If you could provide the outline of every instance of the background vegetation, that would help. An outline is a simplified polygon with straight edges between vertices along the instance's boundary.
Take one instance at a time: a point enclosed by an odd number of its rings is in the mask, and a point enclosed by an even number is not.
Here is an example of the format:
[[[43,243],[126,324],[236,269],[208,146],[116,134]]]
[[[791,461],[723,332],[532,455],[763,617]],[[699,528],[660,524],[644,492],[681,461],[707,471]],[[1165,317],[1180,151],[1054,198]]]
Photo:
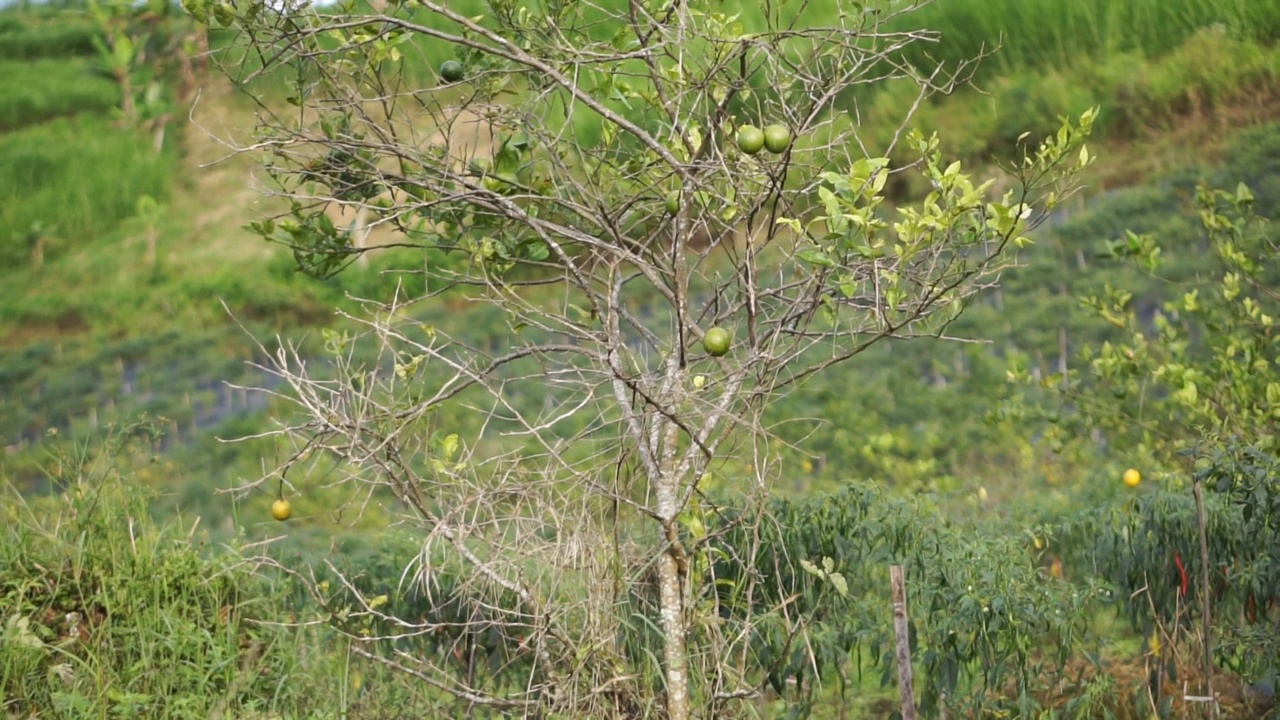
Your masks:
[[[803,588],[843,656],[829,659],[812,713],[885,715],[884,566],[904,561],[921,594],[912,598],[921,647],[944,648],[953,630],[990,644],[919,655],[927,703],[946,690],[1026,716],[1030,701],[1080,716],[1137,716],[1149,674],[1190,631],[1182,572],[1199,573],[1189,482],[1203,471],[1220,532],[1215,555],[1241,558],[1239,585],[1223,580],[1222,687],[1246,718],[1268,699],[1278,651],[1256,620],[1275,613],[1277,570],[1255,551],[1274,547],[1274,427],[1255,422],[1243,438],[1226,439],[1200,421],[1169,437],[1122,432],[1137,422],[1126,411],[1185,388],[1154,390],[1157,365],[1092,371],[1104,346],[1124,347],[1138,330],[1155,335],[1157,311],[1194,289],[1213,294],[1224,278],[1208,268],[1217,256],[1194,201],[1199,180],[1230,189],[1247,182],[1257,214],[1273,218],[1280,203],[1279,3],[1133,0],[1002,2],[942,0],[901,21],[942,32],[929,54],[953,65],[1000,44],[974,75],[975,85],[923,107],[917,122],[940,132],[949,154],[986,169],[1022,133],[1047,134],[1062,116],[1101,106],[1090,197],[1054,218],[999,290],[975,305],[954,331],[988,344],[888,347],[801,389],[776,410],[788,442],[779,513],[838,513],[803,536],[778,538],[798,555],[835,558],[852,589],[847,601],[814,577]],[[248,339],[281,335],[322,357],[321,327],[339,327],[332,308],[352,306],[348,295],[387,297],[421,258],[391,250],[326,282],[304,279],[280,249],[265,248],[241,226],[271,205],[248,190],[247,166],[210,165],[224,150],[207,136],[247,130],[253,108],[214,74],[203,75],[192,127],[178,120],[157,148],[153,128],[121,121],[122,92],[94,44],[105,28],[79,5],[11,7],[0,14],[0,457],[6,515],[0,549],[0,702],[13,717],[111,716],[382,717],[391,707],[454,713],[418,690],[353,659],[335,637],[278,626],[317,610],[279,575],[250,572],[258,554],[289,567],[307,556],[366,569],[362,581],[402,603],[397,581],[412,545],[383,540],[383,521],[352,525],[320,462],[294,485],[295,519],[283,527],[269,523],[269,494],[239,508],[217,491],[257,472],[278,450],[266,443],[218,441],[254,433],[272,420],[271,398],[225,384],[272,387],[273,379],[245,363],[273,351]],[[901,88],[889,86],[846,99],[872,145],[887,144],[888,124],[910,105]],[[423,319],[479,343],[503,344],[501,318],[466,312],[466,300],[446,298]],[[806,683],[807,659],[780,653],[764,715]],[[405,57],[425,83],[453,50],[427,44]],[[1132,295],[1119,325],[1080,299],[1105,296],[1108,286]],[[1128,230],[1155,238],[1164,264],[1153,270],[1147,245],[1110,244]],[[1165,452],[1207,440],[1220,451],[1186,465]],[[1041,386],[1065,368],[1081,373],[1074,396]],[[1024,675],[952,675],[960,667],[1021,667]],[[1082,411],[1082,397],[1102,397],[1118,423]],[[1141,608],[1123,598],[1155,574],[1151,603]],[[1068,693],[1050,694],[1064,665],[1078,674]],[[1146,479],[1136,491],[1119,482],[1125,468],[1140,467]],[[806,4],[805,19],[831,17],[835,2]],[[439,421],[455,429],[476,422],[460,411]],[[1272,363],[1255,376],[1274,379],[1275,344],[1259,350]],[[993,606],[1010,609],[999,628],[983,618]],[[183,673],[158,678],[142,670],[162,664]],[[1143,549],[1129,543],[1141,531],[1160,539]],[[933,530],[914,537],[920,516],[936,518]],[[156,419],[144,429],[128,421],[142,411]],[[169,89],[182,82],[172,68],[159,75]],[[1202,325],[1198,342],[1224,326]],[[1245,507],[1272,509],[1245,519]],[[894,188],[905,199],[920,188]]]

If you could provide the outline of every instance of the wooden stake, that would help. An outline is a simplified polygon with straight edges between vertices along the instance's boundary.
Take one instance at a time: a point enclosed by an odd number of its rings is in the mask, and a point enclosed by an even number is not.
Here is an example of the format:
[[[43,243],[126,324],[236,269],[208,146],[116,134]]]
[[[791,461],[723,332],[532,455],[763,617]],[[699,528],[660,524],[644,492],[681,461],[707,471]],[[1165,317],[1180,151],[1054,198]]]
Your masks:
[[[1207,522],[1202,482],[1196,481],[1193,485],[1193,492],[1196,503],[1199,547],[1201,557],[1202,573],[1201,583],[1202,600],[1203,667],[1206,695],[1214,701],[1209,704],[1210,714],[1213,718],[1219,717],[1219,708],[1212,685],[1213,673],[1211,591],[1210,562],[1207,539]]]
[[[890,568],[894,622],[896,638],[896,652],[902,707],[901,713],[903,720],[916,720],[916,708],[913,692],[913,679],[910,649],[909,624],[907,608],[907,598],[903,567],[894,565]]]

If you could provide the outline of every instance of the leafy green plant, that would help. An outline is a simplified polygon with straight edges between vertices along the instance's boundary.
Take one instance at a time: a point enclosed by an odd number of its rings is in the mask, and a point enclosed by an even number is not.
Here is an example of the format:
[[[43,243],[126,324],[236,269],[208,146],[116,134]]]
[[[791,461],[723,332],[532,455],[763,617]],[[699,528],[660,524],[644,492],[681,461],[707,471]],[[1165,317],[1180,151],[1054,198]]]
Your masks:
[[[1267,260],[1277,252],[1267,221],[1253,214],[1255,197],[1244,183],[1227,192],[1202,183],[1195,194],[1196,207],[1213,264],[1202,263],[1196,275],[1179,283],[1180,295],[1158,306],[1137,304],[1133,293],[1108,284],[1102,292],[1081,298],[1085,307],[1123,332],[1115,339],[1080,351],[1083,367],[1039,381],[1071,419],[1050,429],[1060,441],[1123,448],[1122,462],[1141,470],[1143,484],[1130,490],[1138,496],[1104,503],[1059,528],[1056,544],[1072,573],[1094,574],[1114,584],[1134,628],[1148,638],[1156,673],[1175,683],[1179,673],[1194,669],[1206,693],[1212,688],[1212,660],[1248,679],[1269,679],[1280,658],[1274,625],[1265,619],[1280,590],[1275,562],[1280,504],[1275,487],[1279,383],[1274,363],[1277,276]],[[1157,236],[1130,232],[1106,245],[1106,257],[1137,263],[1148,272],[1157,272],[1169,258]],[[1154,710],[1174,701],[1155,681],[1149,701]],[[1174,654],[1177,644],[1205,654]],[[1014,378],[1032,382],[1025,372],[1014,372]],[[1119,472],[1108,482],[1119,489]]]
[[[272,592],[233,555],[202,548],[193,538],[194,528],[156,525],[149,516],[149,493],[126,472],[148,456],[156,429],[146,421],[120,427],[96,445],[68,446],[51,437],[47,466],[52,493],[17,493],[10,484],[3,495],[4,530],[0,537],[0,601],[5,613],[0,654],[0,703],[6,713],[58,717],[150,717],[182,718],[236,715],[270,707],[304,709],[312,700],[285,682],[299,675],[295,644],[287,634],[257,621],[276,612]]]
[[[119,103],[119,90],[108,80],[90,72],[86,62],[77,58],[57,58],[24,62],[0,61],[0,130],[8,132],[57,117],[85,112],[101,112]]]

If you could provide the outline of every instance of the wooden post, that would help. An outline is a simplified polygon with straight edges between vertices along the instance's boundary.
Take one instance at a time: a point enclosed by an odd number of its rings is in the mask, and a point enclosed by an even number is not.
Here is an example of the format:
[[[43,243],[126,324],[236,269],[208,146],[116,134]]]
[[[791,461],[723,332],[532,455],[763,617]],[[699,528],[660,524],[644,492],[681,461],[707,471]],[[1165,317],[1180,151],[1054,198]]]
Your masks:
[[[904,571],[902,567],[895,565],[890,568],[892,595],[892,602],[896,640],[896,657],[902,706],[901,712],[903,720],[916,720],[916,708],[913,692],[913,679],[910,650],[909,626]]]
[[[1213,666],[1210,562],[1207,539],[1207,522],[1202,482],[1196,480],[1193,485],[1193,492],[1196,504],[1199,547],[1201,559],[1203,658],[1204,686],[1209,705],[1210,717],[1219,718],[1219,708],[1216,695],[1213,690]]]

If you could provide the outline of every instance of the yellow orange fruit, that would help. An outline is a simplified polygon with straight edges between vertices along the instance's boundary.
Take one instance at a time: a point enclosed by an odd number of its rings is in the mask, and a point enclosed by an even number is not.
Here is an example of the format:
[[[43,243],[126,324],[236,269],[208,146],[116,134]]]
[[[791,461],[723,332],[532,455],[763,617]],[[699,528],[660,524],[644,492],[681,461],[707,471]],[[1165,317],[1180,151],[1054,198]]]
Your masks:
[[[271,505],[271,515],[278,521],[286,521],[291,517],[292,509],[291,503],[285,499],[278,499]]]

